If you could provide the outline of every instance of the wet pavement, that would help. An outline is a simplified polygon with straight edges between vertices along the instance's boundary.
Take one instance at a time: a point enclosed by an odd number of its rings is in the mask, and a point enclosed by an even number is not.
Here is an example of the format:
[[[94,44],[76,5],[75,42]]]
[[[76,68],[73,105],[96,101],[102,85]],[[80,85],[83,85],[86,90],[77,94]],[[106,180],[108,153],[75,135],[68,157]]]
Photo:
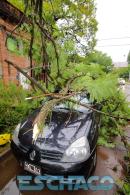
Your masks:
[[[127,101],[130,102],[130,83],[126,83],[124,91],[125,92]]]
[[[63,195],[67,194],[71,194],[80,195],[78,194],[87,195],[114,195],[115,193],[115,187],[110,191],[87,191],[83,190],[75,191],[65,191],[67,190],[61,191],[51,191],[47,189],[42,190],[44,191],[30,192],[20,192],[17,185],[16,178],[17,175],[23,175],[25,174],[17,162],[12,154],[9,155],[7,159],[0,163],[0,183],[1,195],[37,195],[35,194],[42,195],[51,195],[56,194],[58,195],[62,193]],[[95,172],[93,175],[100,176],[112,176],[114,180],[121,179],[123,179],[124,172],[123,165],[123,157],[121,149],[116,148],[115,150],[103,147],[98,147],[97,151],[98,155],[97,160],[97,164]]]

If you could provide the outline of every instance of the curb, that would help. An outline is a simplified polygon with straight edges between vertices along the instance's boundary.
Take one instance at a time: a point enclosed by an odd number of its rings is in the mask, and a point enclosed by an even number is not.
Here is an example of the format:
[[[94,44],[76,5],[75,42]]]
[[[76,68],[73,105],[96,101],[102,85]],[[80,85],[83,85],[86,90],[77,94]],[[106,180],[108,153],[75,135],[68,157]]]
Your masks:
[[[4,160],[7,156],[11,154],[11,149],[9,148],[11,147],[7,148],[4,152],[0,153],[0,161]]]

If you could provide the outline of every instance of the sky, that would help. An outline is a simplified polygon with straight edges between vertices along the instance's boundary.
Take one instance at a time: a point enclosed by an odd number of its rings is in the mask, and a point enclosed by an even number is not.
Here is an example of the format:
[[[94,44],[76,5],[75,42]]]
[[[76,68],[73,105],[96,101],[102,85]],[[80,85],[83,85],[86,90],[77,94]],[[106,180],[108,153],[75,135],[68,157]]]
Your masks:
[[[98,38],[96,49],[108,54],[108,55],[112,57],[113,62],[122,62],[127,61],[127,56],[130,49],[130,0],[96,0],[97,8],[97,17],[98,25],[97,40]],[[123,45],[121,46],[114,46],[116,45]],[[105,40],[102,39],[107,39]]]

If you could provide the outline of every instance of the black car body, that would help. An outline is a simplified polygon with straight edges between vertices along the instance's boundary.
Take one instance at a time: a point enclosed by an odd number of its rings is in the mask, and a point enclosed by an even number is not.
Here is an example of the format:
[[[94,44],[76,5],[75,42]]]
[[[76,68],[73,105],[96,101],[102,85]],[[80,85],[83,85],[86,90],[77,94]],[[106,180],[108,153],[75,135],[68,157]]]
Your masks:
[[[54,107],[51,115],[51,119],[47,119],[46,124],[43,129],[43,132],[41,132],[35,142],[32,142],[33,132],[33,123],[41,108],[39,108],[36,110],[22,122],[18,125],[16,129],[11,143],[11,147],[14,154],[24,168],[26,170],[35,174],[40,175],[61,175],[65,176],[72,175],[82,175],[88,177],[91,173],[95,166],[96,162],[96,146],[98,135],[98,130],[100,119],[100,115],[96,112],[81,106],[76,106],[76,109],[71,109],[62,104]],[[80,97],[81,103],[86,103],[86,97]]]

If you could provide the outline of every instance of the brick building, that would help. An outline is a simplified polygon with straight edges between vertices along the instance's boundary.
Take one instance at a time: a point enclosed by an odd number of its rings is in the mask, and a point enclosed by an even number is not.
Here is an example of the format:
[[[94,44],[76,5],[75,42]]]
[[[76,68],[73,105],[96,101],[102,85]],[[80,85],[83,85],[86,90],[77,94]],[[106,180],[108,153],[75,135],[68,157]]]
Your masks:
[[[23,84],[22,81],[23,78],[19,72],[14,68],[13,68],[9,62],[11,62],[19,66],[24,69],[25,68],[29,66],[29,61],[28,57],[24,55],[24,45],[22,40],[25,39],[25,36],[23,32],[17,33],[19,32],[13,32],[15,33],[11,34],[12,31],[19,22],[21,18],[23,15],[23,13],[15,7],[5,0],[0,0],[0,79],[2,79],[6,85],[9,81],[14,82],[17,84]]]

